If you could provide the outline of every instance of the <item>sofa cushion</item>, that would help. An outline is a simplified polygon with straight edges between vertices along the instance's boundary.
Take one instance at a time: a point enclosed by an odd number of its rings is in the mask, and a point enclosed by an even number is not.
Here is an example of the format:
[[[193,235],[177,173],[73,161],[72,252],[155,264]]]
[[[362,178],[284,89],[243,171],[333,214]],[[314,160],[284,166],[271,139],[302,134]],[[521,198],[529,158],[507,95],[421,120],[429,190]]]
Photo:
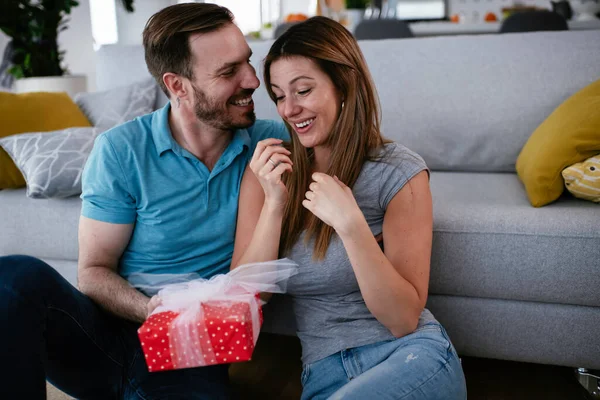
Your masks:
[[[100,127],[104,129],[108,129],[126,122],[135,118],[149,113],[153,111],[155,106],[157,93],[157,85],[153,78],[145,78],[145,79],[109,90],[99,92],[87,93],[80,93],[74,98],[77,104],[95,127]]]
[[[90,127],[90,122],[66,93],[45,93],[47,92],[17,94],[0,92],[0,138],[12,135],[29,132],[44,132],[73,127]],[[12,160],[4,150],[0,148],[0,189],[7,188],[16,188],[25,186],[25,181],[21,173],[14,164]]]
[[[516,174],[432,172],[431,185],[434,204],[434,236],[430,288],[430,294],[450,295],[596,306],[600,306],[600,276],[597,271],[600,258],[600,211],[596,204],[566,196],[544,208],[531,208]],[[0,191],[0,219],[3,223],[0,233],[0,255],[20,253],[50,259],[77,260],[77,231],[81,200],[77,197],[59,200],[35,200],[25,197],[25,189]]]
[[[4,138],[0,138],[0,144],[11,157],[25,178],[27,185],[27,196],[33,198],[62,198],[76,195],[81,193],[81,176],[95,139],[104,130],[96,127],[80,127],[50,132],[32,133],[14,135]]]
[[[543,206],[559,198],[564,189],[564,182],[561,174],[562,170],[572,164],[580,162],[600,152],[600,79],[571,96],[559,106],[532,134],[521,151],[517,159],[516,168],[519,177],[524,183],[530,202],[537,207]]]
[[[516,33],[508,35],[470,35],[411,39],[369,40],[359,42],[378,90],[382,108],[382,128],[386,136],[405,145],[422,156],[432,170],[490,171],[514,172],[517,156],[530,135],[556,107],[575,92],[600,77],[600,52],[598,48],[598,30],[581,31]],[[97,52],[96,75],[98,91],[113,88],[150,75],[145,64],[143,47],[133,45],[106,45]],[[280,119],[262,83],[253,96],[257,118]],[[273,41],[249,41],[253,53],[251,61],[262,81],[262,63]]]
[[[595,369],[600,368],[600,340],[598,340],[598,328],[600,324],[600,308],[530,302],[450,296],[431,295],[428,300],[427,307],[446,329],[454,345],[461,356],[471,356],[502,359],[524,362],[579,367],[583,365],[587,368]],[[557,396],[553,398],[578,398]]]
[[[598,31],[567,31],[563,32],[537,32],[496,35],[437,37],[364,41],[358,41],[377,87],[382,109],[382,130],[385,136],[401,143],[422,156],[432,170],[514,172],[517,156],[532,132],[567,98],[600,77],[600,52],[598,48]],[[273,103],[269,98],[263,85],[253,94],[257,118],[279,118]],[[262,63],[272,42],[258,41],[249,43],[253,51],[252,63],[257,66],[259,76],[263,74]]]
[[[515,173],[480,173],[434,172],[431,177],[431,186],[434,204],[434,234],[430,288],[430,293],[437,294],[595,306],[600,306],[600,277],[598,270],[600,255],[600,210],[596,204],[566,196],[544,208],[532,208]]]
[[[77,260],[78,254],[77,232],[80,213],[81,201],[79,197],[73,197],[65,199],[32,199],[27,197],[25,189],[0,190],[0,255],[19,254],[25,254],[45,259],[68,260]]]

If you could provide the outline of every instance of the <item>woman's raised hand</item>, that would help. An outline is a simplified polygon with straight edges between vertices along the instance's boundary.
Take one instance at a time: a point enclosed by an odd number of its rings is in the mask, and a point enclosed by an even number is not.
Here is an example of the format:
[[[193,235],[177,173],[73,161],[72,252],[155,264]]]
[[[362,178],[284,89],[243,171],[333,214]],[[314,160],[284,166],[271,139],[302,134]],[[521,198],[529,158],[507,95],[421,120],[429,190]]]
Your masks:
[[[364,217],[355,199],[351,189],[337,178],[337,176],[332,177],[323,173],[313,173],[312,178],[313,179],[302,203],[303,206],[324,222],[334,228],[339,233],[346,232],[354,226],[355,222]]]
[[[290,158],[291,152],[286,149],[282,146],[283,140],[271,138],[260,141],[257,145],[250,164],[250,168],[259,181],[265,193],[265,203],[275,206],[283,206],[287,202],[288,196],[287,190],[282,180],[282,175],[287,171],[292,172],[292,162]]]

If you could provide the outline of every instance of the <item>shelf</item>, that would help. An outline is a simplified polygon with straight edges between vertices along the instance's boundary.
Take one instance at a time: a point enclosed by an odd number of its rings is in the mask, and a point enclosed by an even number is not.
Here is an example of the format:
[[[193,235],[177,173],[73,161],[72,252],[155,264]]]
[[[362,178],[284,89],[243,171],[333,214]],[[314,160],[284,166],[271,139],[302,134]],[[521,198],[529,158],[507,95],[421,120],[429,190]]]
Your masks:
[[[437,21],[435,22],[418,22],[409,24],[411,29],[416,36],[431,36],[450,35],[473,34],[487,34],[499,32],[501,23],[497,22],[470,24],[455,23],[444,21]],[[569,28],[572,30],[587,30],[600,29],[600,19],[586,21],[568,21]]]

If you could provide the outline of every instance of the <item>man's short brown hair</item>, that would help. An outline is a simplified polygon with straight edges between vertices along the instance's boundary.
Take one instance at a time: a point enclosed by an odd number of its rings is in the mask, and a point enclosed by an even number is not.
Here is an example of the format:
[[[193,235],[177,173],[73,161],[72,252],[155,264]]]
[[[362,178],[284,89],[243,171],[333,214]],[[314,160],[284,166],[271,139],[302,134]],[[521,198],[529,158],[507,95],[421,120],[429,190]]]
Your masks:
[[[148,20],[143,33],[143,41],[145,52],[145,58],[148,69],[166,95],[170,97],[169,92],[164,83],[162,77],[164,73],[171,72],[193,80],[192,56],[188,40],[190,35],[196,33],[206,33],[215,31],[233,22],[234,18],[232,14],[227,8],[213,4],[205,3],[185,3],[167,7],[156,13]]]

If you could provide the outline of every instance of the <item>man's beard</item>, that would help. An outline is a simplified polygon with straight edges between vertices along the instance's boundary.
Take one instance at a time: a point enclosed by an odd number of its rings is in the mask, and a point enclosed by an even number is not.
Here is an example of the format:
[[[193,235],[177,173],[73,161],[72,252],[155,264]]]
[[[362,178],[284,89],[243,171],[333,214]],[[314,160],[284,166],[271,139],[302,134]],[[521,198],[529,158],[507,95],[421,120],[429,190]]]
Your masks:
[[[223,130],[231,130],[248,128],[255,122],[256,118],[254,111],[249,111],[239,116],[232,115],[228,109],[227,104],[221,104],[209,97],[199,88],[193,85],[195,104],[195,114],[199,120],[215,128]],[[247,95],[251,95],[253,91],[248,91]]]

